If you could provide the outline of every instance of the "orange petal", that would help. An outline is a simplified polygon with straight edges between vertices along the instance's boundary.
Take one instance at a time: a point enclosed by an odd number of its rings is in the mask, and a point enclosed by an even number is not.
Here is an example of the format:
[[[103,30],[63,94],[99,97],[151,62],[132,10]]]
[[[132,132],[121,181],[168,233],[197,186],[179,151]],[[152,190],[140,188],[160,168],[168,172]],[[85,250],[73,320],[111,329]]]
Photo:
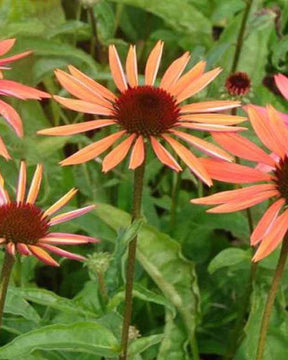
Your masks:
[[[149,85],[153,86],[156,78],[160,63],[164,44],[160,39],[150,53],[146,63],[145,72],[145,85]]]
[[[102,165],[102,170],[103,172],[107,172],[119,164],[126,156],[128,152],[131,147],[134,140],[136,136],[136,134],[132,134],[112,150],[104,159]]]
[[[31,251],[33,255],[34,255],[41,261],[51,266],[60,266],[46,251],[41,248],[37,246],[32,245],[28,245],[29,250]]]
[[[99,120],[96,120],[84,122],[76,124],[67,125],[50,128],[41,130],[37,132],[37,134],[42,135],[64,136],[70,135],[77,134],[91,130],[111,125],[116,124],[114,120],[108,119],[103,119]]]
[[[126,70],[127,78],[128,82],[131,87],[135,87],[138,86],[138,73],[137,64],[136,47],[131,45],[129,49],[126,61]]]
[[[240,123],[247,120],[247,118],[240,116],[233,115],[219,114],[191,114],[189,115],[184,115],[180,116],[180,120],[211,124],[228,125],[232,125]]]
[[[283,214],[278,217],[274,222],[271,229],[261,242],[261,243],[254,256],[252,260],[255,262],[260,260],[267,256],[282,242],[283,238],[287,231],[288,227],[288,210],[286,210]]]
[[[287,101],[288,99],[288,78],[282,74],[278,74],[274,76],[275,81],[278,88],[281,93],[285,98]]]
[[[63,87],[70,93],[74,96],[80,99],[85,101],[94,103],[98,105],[112,109],[112,103],[107,100],[101,96],[87,85],[85,81],[84,82],[77,78],[70,75],[59,69],[55,70],[55,74],[58,80]]]
[[[7,149],[5,144],[4,143],[2,138],[0,136],[0,155],[3,156],[6,160],[10,160],[11,158],[11,157]]]
[[[275,136],[277,141],[280,142],[282,149],[283,152],[288,153],[288,133],[287,126],[285,125],[283,120],[279,112],[271,105],[267,105],[266,108],[272,128],[273,128]]]
[[[17,203],[25,202],[24,201],[25,197],[26,183],[26,163],[23,161],[21,161],[20,169],[19,174],[17,190],[16,195],[16,199]]]
[[[179,79],[175,84],[170,87],[169,86],[169,91],[175,96],[181,93],[185,88],[202,75],[203,75],[205,69],[206,63],[205,61],[200,61],[194,66],[185,74],[181,77]]]
[[[124,130],[111,135],[106,137],[87,146],[77,152],[61,162],[60,163],[62,166],[79,164],[82,163],[86,162],[92,159],[97,157],[105,151],[118,139],[123,135],[126,134]]]
[[[193,172],[204,182],[209,186],[213,185],[212,184],[212,181],[207,171],[200,161],[192,154],[193,153],[177,141],[169,136],[164,134],[162,136],[171,146],[178,155],[186,164],[190,169]]]
[[[33,178],[27,198],[26,203],[34,204],[36,200],[40,189],[43,171],[43,166],[42,164],[38,164],[35,172]]]
[[[78,190],[74,188],[73,188],[69,191],[55,203],[44,212],[42,217],[53,215],[56,212],[61,208],[67,204],[74,196],[77,192]]]
[[[15,38],[10,38],[12,39],[7,39],[0,41],[0,56],[1,56],[7,53],[14,45],[16,40]]]
[[[69,64],[68,68],[70,72],[73,76],[81,81],[87,85],[93,92],[97,93],[98,96],[103,97],[113,102],[117,99],[116,95],[114,94],[108,89],[99,83],[95,81],[79,70],[73,66]]]
[[[161,144],[155,137],[151,136],[150,137],[152,147],[156,155],[160,161],[161,162],[177,172],[182,171],[182,169],[175,159],[174,158]]]
[[[199,149],[205,153],[209,155],[220,159],[229,161],[233,161],[233,157],[231,156],[226,152],[213,144],[210,143],[202,139],[183,132],[175,130],[170,130],[170,132],[186,141],[195,147]]]
[[[213,112],[226,110],[241,106],[241,102],[239,101],[221,100],[219,101],[210,101],[194,103],[186,105],[183,105],[180,109],[180,113],[198,113]]]
[[[109,48],[109,62],[112,75],[115,83],[118,89],[122,92],[123,92],[128,88],[123,70],[117,51],[114,45],[110,45]]]
[[[132,150],[130,159],[129,168],[133,170],[141,165],[142,165],[143,162],[145,157],[145,146],[143,136],[140,135],[136,140],[134,146]]]
[[[169,91],[170,87],[175,84],[175,83],[179,78],[184,70],[190,59],[190,56],[188,52],[187,52],[173,62],[168,68],[164,74],[160,83],[159,87],[160,87]]]
[[[54,99],[62,105],[72,110],[91,114],[104,115],[113,115],[113,112],[109,109],[105,107],[96,104],[81,100],[64,98],[59,96],[54,95]]]
[[[271,176],[256,169],[247,166],[215,160],[213,159],[203,158],[199,159],[208,172],[212,179],[215,179],[221,181],[235,183],[239,184],[246,183],[262,181],[271,181]]]
[[[192,123],[178,122],[177,126],[178,125],[182,127],[192,129],[201,131],[218,132],[231,132],[242,131],[247,130],[247,128],[234,126],[230,126],[214,124],[198,123],[200,124]]]
[[[12,242],[8,242],[8,244],[6,246],[6,250],[10,255],[14,257],[16,252],[16,248],[14,243]]]
[[[234,133],[218,133],[214,132],[212,135],[216,142],[220,144],[224,148],[230,152],[234,155],[247,160],[264,163],[273,167],[275,166],[275,161],[259,147],[247,139],[238,134]]]
[[[285,203],[285,199],[279,199],[269,207],[262,217],[251,235],[250,242],[252,246],[255,246],[258,242],[262,240],[265,235],[267,235],[274,223],[279,213],[279,212]]]
[[[0,94],[3,94],[9,96],[13,96],[17,98],[25,100],[27,99],[31,99],[40,100],[43,98],[50,98],[51,96],[47,93],[19,83],[14,81],[0,79]],[[1,65],[1,60],[0,63]]]
[[[11,106],[4,102],[5,101],[0,100],[0,115],[4,117],[4,118],[14,130],[19,137],[22,137],[23,135],[23,128],[22,121],[19,115]]]
[[[25,51],[25,52],[14,55],[0,60],[0,66],[6,65],[18,60],[19,60],[31,54],[33,52],[31,51]]]
[[[18,252],[22,255],[29,256],[27,255],[31,255],[31,254],[30,250],[29,250],[27,245],[23,243],[17,243],[16,247],[17,247]]]
[[[221,68],[217,68],[215,69],[210,71],[197,78],[190,84],[183,89],[176,97],[177,97],[177,101],[178,103],[194,95],[199,92],[203,89],[219,75],[222,70]]]

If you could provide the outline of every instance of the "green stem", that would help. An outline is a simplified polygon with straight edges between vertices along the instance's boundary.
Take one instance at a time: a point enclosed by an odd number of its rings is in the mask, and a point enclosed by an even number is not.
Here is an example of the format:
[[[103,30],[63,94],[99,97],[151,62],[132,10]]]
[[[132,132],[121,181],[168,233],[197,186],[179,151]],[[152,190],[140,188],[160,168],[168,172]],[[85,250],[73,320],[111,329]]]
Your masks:
[[[127,351],[129,339],[129,328],[131,320],[132,310],[132,294],[133,288],[134,272],[136,259],[137,237],[136,235],[135,238],[131,240],[129,244],[128,255],[128,260],[126,274],[125,306],[123,323],[122,334],[122,353],[119,358],[121,360],[127,360]],[[141,208],[143,188],[143,184],[145,168],[145,160],[142,165],[135,170],[134,177],[133,203],[132,212],[132,221],[133,221],[141,217]]]
[[[264,352],[267,333],[270,318],[273,306],[276,296],[277,292],[283,272],[287,258],[288,252],[288,235],[287,233],[283,241],[281,251],[277,265],[272,282],[272,284],[269,292],[267,298],[263,316],[262,319],[260,334],[259,338],[257,351],[256,360],[262,360],[263,358]]]
[[[0,329],[2,325],[2,320],[4,307],[5,301],[6,296],[12,268],[15,260],[13,256],[11,256],[6,250],[5,253],[3,265],[1,274],[0,285]]]
[[[253,1],[254,0],[246,0],[246,6],[244,14],[242,20],[240,30],[238,35],[234,57],[231,69],[231,73],[233,73],[236,71],[239,62],[244,40],[245,31],[249,14]]]
[[[92,57],[97,59],[98,60],[99,60],[99,56],[100,50],[99,45],[97,28],[95,15],[94,14],[93,7],[88,7],[88,9],[87,10],[89,15],[92,32],[92,35],[90,47],[90,53]]]
[[[193,360],[200,360],[199,350],[196,338],[196,337],[195,333],[194,335],[190,341],[190,343],[192,354]]]
[[[99,286],[99,290],[101,295],[103,299],[105,304],[107,304],[109,300],[109,298],[107,288],[105,282],[104,275],[101,271],[97,272],[97,277]]]
[[[175,224],[177,208],[178,203],[179,193],[181,182],[181,172],[178,172],[176,175],[176,180],[173,187],[172,192],[171,198],[170,221],[170,227],[172,233]]]

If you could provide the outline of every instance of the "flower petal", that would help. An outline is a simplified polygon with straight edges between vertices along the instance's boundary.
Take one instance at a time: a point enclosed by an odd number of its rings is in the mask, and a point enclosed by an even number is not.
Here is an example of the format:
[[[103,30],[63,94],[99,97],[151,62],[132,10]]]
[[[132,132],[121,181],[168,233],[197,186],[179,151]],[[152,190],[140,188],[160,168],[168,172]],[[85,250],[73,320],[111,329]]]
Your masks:
[[[48,265],[52,266],[56,266],[56,267],[60,266],[47,252],[38,246],[30,245],[28,245],[28,247],[32,254],[38,258],[41,261]]]
[[[179,126],[186,128],[202,131],[217,132],[233,132],[247,130],[247,128],[234,126],[230,126],[214,124],[199,123],[199,124],[194,123],[190,123],[184,122],[179,121],[177,124],[174,125]]]
[[[83,215],[93,210],[96,207],[93,205],[91,205],[89,206],[75,210],[55,216],[52,218],[51,219],[49,223],[50,225],[51,226],[68,221]]]
[[[4,157],[6,161],[7,160],[10,160],[11,158],[10,153],[9,155],[8,149],[7,149],[5,144],[4,143],[2,138],[0,136],[0,155]]]
[[[26,203],[34,204],[36,200],[40,189],[42,178],[43,170],[43,166],[42,164],[38,164],[35,171],[27,197]]]
[[[186,113],[200,113],[213,112],[226,110],[241,106],[241,102],[239,101],[222,100],[218,101],[211,101],[201,102],[184,105],[180,108],[180,112],[181,114]]]
[[[12,38],[10,39],[1,40],[0,43],[0,56],[1,56],[5,54],[11,50],[14,45],[16,41],[16,39],[14,38]]]
[[[49,233],[45,238],[41,238],[38,243],[45,243],[59,245],[74,245],[86,243],[98,243],[100,239],[93,238],[89,236],[80,235],[76,234],[64,233]]]
[[[27,245],[23,243],[17,243],[16,247],[17,247],[18,252],[22,255],[29,256],[27,255],[31,255],[31,254],[30,250],[29,250]]]
[[[106,173],[107,172],[116,166],[125,158],[129,151],[136,136],[136,134],[131,134],[131,135],[118,145],[107,155],[105,157],[102,164],[102,171]]]
[[[143,136],[140,135],[136,140],[132,150],[130,159],[129,168],[133,170],[141,165],[142,165],[143,162],[145,157],[145,146]]]
[[[52,215],[64,206],[74,197],[78,190],[76,188],[72,188],[71,190],[67,192],[67,193],[51,206],[44,212],[42,217],[50,216]]]
[[[282,151],[288,154],[288,132],[287,128],[284,123],[280,113],[271,105],[267,105],[266,107],[269,118],[271,125],[272,129],[273,128],[276,140],[278,142],[281,144]]]
[[[26,163],[23,161],[21,161],[20,169],[19,174],[17,189],[16,194],[16,199],[17,203],[23,203],[25,198],[26,182]]]
[[[114,45],[110,45],[109,48],[109,62],[112,75],[115,83],[118,89],[122,92],[123,92],[128,88],[123,70],[119,57],[118,53]]]
[[[165,165],[169,167],[177,172],[182,171],[182,169],[175,159],[174,158],[156,138],[157,137],[150,136],[152,147],[156,155],[160,161],[161,162]]]
[[[163,48],[164,43],[160,39],[150,53],[147,60],[145,70],[145,85],[148,85],[153,86],[155,81],[160,64]]]
[[[6,65],[18,60],[19,60],[31,54],[33,52],[31,51],[26,51],[3,59],[0,59],[0,66]]]
[[[6,250],[10,255],[14,257],[16,253],[16,248],[14,243],[12,242],[8,242],[8,244],[6,246]]]
[[[97,157],[105,151],[123,135],[125,134],[125,130],[122,130],[93,143],[85,147],[69,157],[59,163],[63,166],[79,164],[82,163],[86,162],[92,159]]]
[[[11,106],[4,102],[5,101],[0,100],[0,115],[4,117],[4,118],[13,129],[18,136],[21,137],[23,136],[23,128],[22,121],[18,113]]]
[[[135,87],[138,86],[138,75],[137,62],[136,47],[131,45],[129,48],[129,49],[126,61],[126,70],[127,78],[128,82],[131,87]]]
[[[187,52],[173,62],[172,63],[165,72],[160,83],[159,87],[165,89],[169,92],[170,87],[176,83],[176,82],[182,74],[190,59],[190,57],[189,52]]]
[[[54,246],[46,244],[41,244],[40,247],[48,250],[62,257],[65,257],[73,260],[84,261],[86,258],[80,255],[72,253]]]
[[[0,94],[11,96],[24,100],[29,99],[41,100],[43,98],[50,98],[51,96],[47,93],[39,90],[29,86],[24,85],[14,81],[0,79]]]
[[[278,88],[281,93],[285,98],[287,101],[288,99],[288,78],[282,74],[278,74],[274,76],[275,81]]]
[[[233,115],[221,114],[190,114],[188,115],[184,115],[180,116],[180,120],[185,121],[190,121],[200,123],[214,124],[225,125],[232,125],[240,123],[247,120],[245,117]]]

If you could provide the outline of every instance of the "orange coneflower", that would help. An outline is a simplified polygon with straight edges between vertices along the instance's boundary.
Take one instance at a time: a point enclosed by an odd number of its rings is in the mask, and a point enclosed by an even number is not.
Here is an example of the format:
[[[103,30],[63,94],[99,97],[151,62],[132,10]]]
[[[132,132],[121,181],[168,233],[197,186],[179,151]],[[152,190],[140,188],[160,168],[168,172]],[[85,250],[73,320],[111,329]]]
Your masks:
[[[2,70],[6,70],[10,69],[9,64],[26,56],[32,53],[31,51],[27,51],[22,53],[5,58],[0,59],[0,95],[16,97],[16,98],[24,100],[31,99],[39,100],[43,98],[48,98],[51,96],[45,92],[38,90],[28,86],[23,85],[17,82],[9,80],[4,80]],[[14,130],[19,137],[23,137],[23,128],[22,121],[19,115],[12,106],[8,104],[2,100],[0,100],[0,114],[8,123]],[[0,41],[0,56],[6,54],[13,46],[16,40],[15,38]],[[0,138],[0,153],[6,160],[10,159],[9,153],[1,137]]]
[[[69,66],[70,75],[61,70],[56,70],[56,77],[64,88],[78,99],[71,99],[55,96],[56,101],[68,108],[77,111],[105,116],[100,120],[94,120],[83,123],[63,126],[42,130],[37,133],[45,135],[70,135],[108,126],[115,125],[118,131],[84,148],[61,162],[62,166],[82,163],[97,157],[123,137],[122,142],[113,149],[103,160],[103,171],[107,172],[121,162],[132,147],[129,168],[134,169],[138,167],[143,163],[145,155],[145,143],[150,142],[156,155],[161,162],[176,171],[182,170],[179,164],[160,142],[164,140],[197,176],[207,184],[211,186],[211,180],[205,168],[194,154],[177,139],[182,140],[210,155],[225,160],[232,161],[231,156],[218,147],[194,135],[189,134],[179,129],[202,130],[212,132],[238,131],[244,128],[229,126],[245,121],[243,117],[214,113],[219,111],[233,108],[241,104],[236,101],[210,101],[194,103],[180,106],[180,103],[199,92],[205,87],[222,71],[219,67],[204,74],[205,62],[201,61],[189,70],[186,74],[182,74],[191,57],[187,52],[172,63],[165,72],[158,87],[155,82],[162,54],[163,42],[159,41],[149,55],[145,69],[145,84],[139,84],[138,77],[136,51],[135,46],[130,46],[126,61],[126,77],[115,46],[111,45],[109,49],[109,59],[112,76],[120,94],[116,95],[72,66]]]
[[[241,158],[258,163],[265,164],[253,168],[243,165],[226,163],[209,159],[203,159],[202,161],[212,179],[239,184],[244,184],[258,182],[265,182],[240,189],[222,192],[206,197],[190,200],[193,204],[218,205],[207,211],[213,213],[223,213],[232,212],[249,208],[261,202],[271,198],[275,199],[258,223],[251,236],[251,245],[255,246],[260,243],[253,260],[258,261],[267,256],[279,245],[288,229],[288,211],[287,207],[288,199],[288,131],[283,122],[278,112],[271,106],[267,106],[267,118],[256,106],[248,105],[247,110],[252,125],[257,135],[262,142],[273,154],[270,156],[263,150],[247,139],[237,134],[227,134],[221,133],[213,135],[216,141],[233,154]]]
[[[26,181],[26,164],[22,160],[20,168],[18,183],[16,194],[16,200],[11,200],[7,192],[4,188],[4,180],[0,174],[0,244],[5,246],[8,253],[13,256],[18,252],[22,255],[33,255],[40,260],[49,265],[56,266],[60,265],[47,253],[47,250],[64,257],[77,260],[84,260],[84,257],[59,248],[54,245],[75,245],[93,242],[97,242],[97,240],[88,236],[57,232],[50,232],[51,226],[70,220],[91,211],[94,207],[93,205],[54,216],[53,215],[69,201],[78,190],[72,189],[48,209],[44,211],[35,205],[41,183],[43,169],[41,165],[37,166],[31,185],[26,198],[25,199]]]

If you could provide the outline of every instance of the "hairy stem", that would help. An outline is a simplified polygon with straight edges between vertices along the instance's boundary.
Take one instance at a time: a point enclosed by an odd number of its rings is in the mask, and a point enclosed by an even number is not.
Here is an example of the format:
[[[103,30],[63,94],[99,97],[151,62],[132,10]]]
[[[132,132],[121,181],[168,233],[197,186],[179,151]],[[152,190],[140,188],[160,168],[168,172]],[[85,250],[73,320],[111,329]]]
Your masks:
[[[0,329],[2,325],[2,320],[4,307],[7,291],[11,273],[13,265],[15,260],[13,256],[11,256],[6,250],[5,253],[3,265],[1,274],[0,285]]]

